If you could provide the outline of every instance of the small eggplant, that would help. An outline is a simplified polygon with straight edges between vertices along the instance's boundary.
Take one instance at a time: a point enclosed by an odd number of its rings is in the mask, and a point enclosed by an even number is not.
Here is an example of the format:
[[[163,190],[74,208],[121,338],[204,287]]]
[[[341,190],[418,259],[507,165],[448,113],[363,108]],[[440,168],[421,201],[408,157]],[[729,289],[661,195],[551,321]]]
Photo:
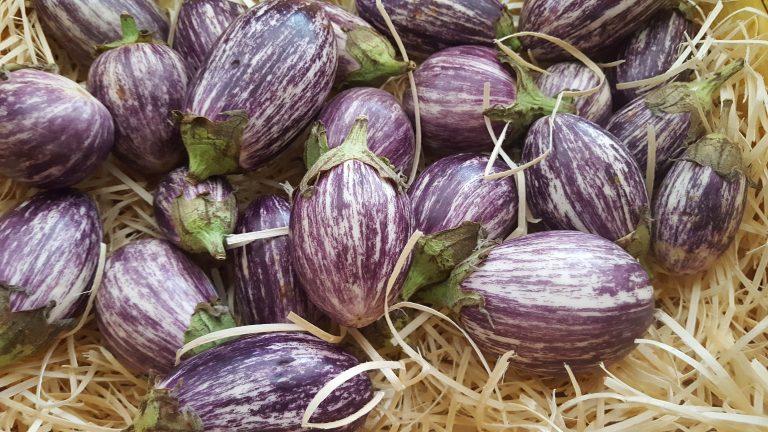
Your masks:
[[[203,271],[199,268],[177,248],[165,240],[149,239],[132,242],[115,251],[107,260],[103,282],[96,301],[98,327],[110,352],[128,369],[139,374],[157,373],[165,374],[173,367],[176,352],[184,343],[211,332],[235,326],[234,320],[225,307],[215,304],[217,295],[214,287]]]
[[[5,77],[0,77],[0,175],[41,188],[60,188],[74,185],[92,174],[108,156],[114,144],[114,129],[112,117],[105,106],[76,83],[62,76],[34,69],[23,69],[5,73]]]
[[[538,78],[537,83],[541,91],[547,96],[554,97],[564,90],[573,90],[580,91],[593,88],[599,84],[599,79],[590,69],[581,63],[575,62],[560,62],[547,68],[548,74],[543,74]],[[604,127],[613,113],[613,101],[610,86],[606,80],[596,93],[589,96],[575,99],[575,106],[576,114],[599,125]]]
[[[208,56],[212,47],[220,35],[231,23],[235,19],[246,11],[246,7],[230,0],[184,0],[179,11],[173,43],[173,48],[179,53],[186,63],[187,70],[190,76],[194,76],[204,63]]]
[[[62,333],[73,326],[77,317],[82,313],[87,297],[86,291],[92,285],[99,258],[99,252],[103,229],[95,203],[87,195],[71,190],[62,189],[54,191],[41,192],[0,218],[0,368],[45,349]]]
[[[676,161],[663,182],[654,203],[654,219],[652,239],[653,251],[657,262],[667,271],[674,274],[693,274],[706,270],[732,243],[738,231],[745,210],[747,179],[743,171],[742,155],[737,145],[721,134],[710,134],[688,148],[682,160]]]

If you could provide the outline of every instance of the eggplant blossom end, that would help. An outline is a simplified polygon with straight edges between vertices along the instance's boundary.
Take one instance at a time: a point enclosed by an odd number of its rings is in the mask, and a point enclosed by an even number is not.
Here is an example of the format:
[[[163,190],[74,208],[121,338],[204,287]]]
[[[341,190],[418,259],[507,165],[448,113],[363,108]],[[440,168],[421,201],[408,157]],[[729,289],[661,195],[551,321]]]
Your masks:
[[[97,54],[100,53],[124,46],[139,43],[157,43],[158,41],[154,39],[151,32],[144,30],[139,30],[135,19],[130,14],[124,13],[121,16],[122,39],[106,44],[97,46],[96,49]]]
[[[225,236],[233,233],[236,225],[237,210],[236,197],[232,194],[223,201],[212,200],[208,195],[201,195],[191,199],[181,196],[175,199],[171,212],[171,216],[179,230],[179,234],[182,248],[191,252],[200,253],[208,252],[217,260],[226,260]]]
[[[198,338],[214,332],[236,327],[236,323],[234,318],[226,307],[216,303],[212,304],[206,303],[202,303],[197,306],[192,317],[188,328],[184,335],[184,344],[188,343]],[[231,337],[197,347],[189,352],[189,356],[195,355],[221,344],[231,339]]]
[[[350,73],[342,83],[342,87],[379,86],[391,77],[405,74],[414,67],[412,63],[396,59],[395,51],[390,42],[375,30],[360,26],[347,33],[346,51],[359,63],[360,68]]]
[[[181,408],[178,400],[170,394],[170,390],[160,389],[153,389],[147,397],[142,403],[138,415],[135,419],[132,426],[124,430],[124,432],[203,432],[204,430],[202,422],[198,415],[191,411]]]
[[[214,121],[207,118],[190,114],[176,114],[181,121],[180,129],[183,141],[189,156],[189,175],[192,181],[202,181],[211,176],[237,173],[241,170],[239,164],[240,147],[244,130],[248,123],[249,117],[245,111],[238,110],[221,113],[228,118],[222,121]]]
[[[711,168],[725,179],[730,181],[744,173],[744,163],[742,153],[738,145],[722,134],[716,133],[705,136],[695,143],[688,147],[683,159],[703,166],[707,166]]]
[[[327,131],[324,125],[321,121],[316,121],[312,128],[309,136],[305,144],[304,159],[305,165],[308,170],[325,154],[330,150],[328,144]]]

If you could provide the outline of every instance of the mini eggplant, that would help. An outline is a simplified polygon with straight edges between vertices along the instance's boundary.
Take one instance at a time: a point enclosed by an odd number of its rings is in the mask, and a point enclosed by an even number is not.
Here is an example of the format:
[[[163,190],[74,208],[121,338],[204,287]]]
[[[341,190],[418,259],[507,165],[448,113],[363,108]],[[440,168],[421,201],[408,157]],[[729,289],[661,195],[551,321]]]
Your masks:
[[[648,198],[643,176],[628,151],[610,134],[592,122],[570,114],[560,114],[554,120],[551,154],[544,160],[525,171],[531,210],[534,216],[541,218],[550,229],[578,230],[598,235],[613,241],[619,240],[633,233],[641,222],[642,217],[648,207]],[[528,133],[523,151],[523,159],[530,162],[550,148],[550,133],[549,118],[542,118],[533,125]]]
[[[581,91],[593,88],[599,84],[599,78],[587,67],[581,63],[575,62],[560,62],[547,68],[548,74],[543,74],[538,78],[537,83],[541,91],[547,96],[554,97],[565,90],[572,90]],[[589,96],[575,99],[575,106],[576,114],[597,124],[603,126],[607,123],[613,112],[613,101],[610,86],[605,80],[597,92]]]
[[[234,279],[235,312],[242,323],[248,325],[287,322],[287,316],[291,311],[307,319],[315,318],[316,312],[294,274],[290,253],[288,236],[253,241],[254,242],[233,251],[232,264]],[[256,232],[269,229],[287,227],[290,219],[290,204],[283,198],[273,195],[264,195],[256,198],[247,208],[238,223],[237,233]]]
[[[319,3],[308,0],[272,0],[259,4],[235,20],[220,37],[212,49],[206,64],[196,78],[188,93],[181,125],[182,136],[189,155],[191,178],[203,180],[212,175],[254,170],[284,149],[313,118],[332,88],[337,66],[337,51],[333,30]]]
[[[372,323],[382,316],[385,302],[390,300],[399,293],[400,284],[394,287],[389,298],[385,296],[387,283],[397,260],[411,233],[413,222],[410,200],[403,190],[402,179],[387,162],[366,148],[367,120],[363,117],[358,119],[342,145],[320,156],[303,179],[294,199],[290,222],[291,253],[296,272],[310,299],[318,308],[341,325],[360,328]]]
[[[387,158],[400,172],[409,172],[413,163],[415,152],[415,138],[413,128],[407,115],[397,101],[390,93],[374,88],[353,88],[339,94],[324,107],[319,116],[319,121],[323,127],[314,130],[320,133],[325,130],[328,148],[338,147],[344,140],[359,116],[367,116],[369,120],[368,135],[368,147],[378,156]]]
[[[212,284],[203,271],[199,268],[177,248],[165,240],[147,239],[132,242],[115,251],[107,260],[103,282],[96,301],[98,327],[110,352],[128,369],[139,374],[156,373],[165,374],[173,367],[176,352],[185,343],[209,332],[235,326],[234,320],[225,308],[216,304],[217,294]]]
[[[158,430],[169,432],[295,432],[309,430],[301,427],[303,413],[315,396],[325,384],[346,370],[358,365],[357,359],[339,348],[309,335],[298,333],[272,333],[243,338],[221,345],[181,363],[150,393],[131,429],[136,432]],[[372,386],[369,378],[362,373],[353,377],[329,395],[309,420],[315,423],[326,423],[347,417],[362,409],[372,399]],[[351,432],[359,429],[365,421],[365,416],[347,426],[333,429],[338,432]]]
[[[183,162],[184,149],[171,111],[181,109],[187,85],[187,73],[182,59],[170,48],[139,33],[131,16],[123,15],[124,39],[102,47],[103,52],[91,66],[88,76],[88,90],[110,110],[115,122],[116,132],[115,154],[122,161],[138,171],[156,174],[166,172]]]
[[[18,181],[42,188],[59,188],[73,185],[91,175],[108,156],[114,144],[114,129],[112,117],[104,105],[73,81],[59,75],[32,69],[22,69],[6,73],[4,79],[0,76],[0,174]]]
[[[33,7],[48,34],[52,35],[74,60],[84,65],[90,63],[96,56],[96,47],[119,39],[121,35],[121,13],[127,13],[133,17],[140,28],[162,40],[167,40],[169,28],[166,16],[157,6],[154,0],[32,0]]]
[[[630,152],[638,164],[642,172],[646,172],[648,157],[648,126],[654,129],[656,141],[656,178],[661,179],[668,170],[674,159],[682,155],[687,145],[695,141],[705,132],[699,120],[698,109],[707,112],[713,108],[712,97],[719,92],[719,87],[744,67],[744,60],[739,60],[710,75],[688,83],[669,83],[634,100],[613,115],[606,127]]]
[[[450,47],[462,45],[493,45],[493,40],[512,34],[515,30],[511,13],[497,0],[456,0],[450,1],[428,0],[383,0],[382,4],[390,17],[409,54],[418,58],[424,58],[436,52]],[[357,10],[361,17],[372,24],[384,34],[390,34],[383,17],[377,8],[376,0],[356,0]]]
[[[689,147],[683,159],[675,162],[662,184],[654,204],[654,221],[652,233],[652,245],[656,260],[666,271],[676,274],[691,274],[703,271],[710,267],[715,260],[727,250],[737,233],[745,210],[747,179],[743,171],[742,155],[737,145],[721,134],[711,134]]]
[[[224,243],[225,236],[233,233],[237,220],[237,206],[235,194],[229,182],[224,177],[212,177],[196,184],[188,182],[188,168],[182,167],[171,172],[159,183],[154,194],[155,219],[164,236],[173,243],[188,252],[195,253],[209,253],[215,258],[221,260],[227,258]]]
[[[84,194],[72,190],[63,189],[39,193],[0,218],[0,368],[47,348],[63,331],[72,327],[77,317],[81,314],[87,298],[86,292],[92,284],[99,259],[99,252],[103,229],[95,203]]]
[[[245,12],[246,7],[230,0],[184,0],[179,10],[173,43],[173,47],[185,61],[188,73],[191,77],[199,70],[206,60],[213,45],[224,30],[230,25],[232,21]]]

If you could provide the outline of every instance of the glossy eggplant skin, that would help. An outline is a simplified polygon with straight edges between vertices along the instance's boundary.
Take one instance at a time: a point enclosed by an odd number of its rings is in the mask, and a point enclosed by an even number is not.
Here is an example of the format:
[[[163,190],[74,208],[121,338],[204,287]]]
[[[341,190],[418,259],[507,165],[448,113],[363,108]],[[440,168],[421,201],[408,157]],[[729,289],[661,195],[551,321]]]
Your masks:
[[[224,30],[239,16],[247,10],[245,6],[229,0],[184,0],[179,11],[173,43],[173,49],[179,53],[185,62],[189,75],[193,76],[205,62],[213,45]]]
[[[537,80],[537,85],[544,94],[551,97],[555,97],[564,90],[575,90],[579,91],[591,89],[599,84],[599,79],[589,68],[579,62],[560,62],[547,68],[548,74],[542,74]],[[605,126],[613,112],[613,100],[609,83],[605,80],[596,93],[586,97],[576,98],[574,104],[578,115],[601,126]]]

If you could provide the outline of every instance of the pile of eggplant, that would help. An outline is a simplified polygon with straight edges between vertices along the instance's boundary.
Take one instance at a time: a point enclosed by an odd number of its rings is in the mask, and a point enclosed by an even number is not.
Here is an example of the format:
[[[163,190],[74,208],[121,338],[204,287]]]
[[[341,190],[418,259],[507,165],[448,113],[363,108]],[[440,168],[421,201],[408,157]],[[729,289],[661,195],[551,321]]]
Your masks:
[[[0,78],[0,174],[41,190],[0,219],[0,368],[40,353],[79,321],[92,288],[100,283],[94,309],[105,346],[133,374],[158,377],[130,431],[306,431],[302,416],[315,395],[335,377],[361,362],[343,348],[298,331],[216,339],[187,353],[177,365],[176,354],[187,343],[209,333],[245,325],[287,323],[291,312],[323,327],[367,327],[382,319],[386,305],[405,298],[450,311],[489,357],[514,351],[510,361],[516,374],[561,377],[568,369],[585,374],[625,357],[652,323],[654,300],[651,271],[683,276],[707,270],[731,245],[739,230],[749,185],[740,148],[723,130],[707,134],[700,117],[717,107],[720,87],[740,71],[744,63],[725,64],[711,75],[678,75],[652,88],[616,86],[666,73],[696,26],[670,1],[525,0],[519,21],[497,0],[382,0],[385,20],[375,0],[356,0],[357,15],[320,0],[267,0],[250,9],[228,0],[184,0],[172,30],[168,17],[152,0],[32,0],[44,28],[88,74],[84,87],[44,67],[5,67]],[[140,238],[109,252],[102,281],[95,281],[104,232],[97,203],[76,188],[111,155],[128,172],[146,177],[154,187],[154,215],[161,238]],[[306,175],[289,196],[276,194],[241,203],[227,176],[258,171],[299,138],[304,139]],[[332,391],[312,413],[311,424],[349,419],[333,430],[359,430],[365,422],[364,409],[373,396],[371,378],[360,372]],[[624,60],[601,77],[557,46],[535,36],[513,38],[516,29],[551,34],[600,60]],[[379,88],[410,73],[416,83],[400,99]],[[417,155],[417,107],[427,163],[409,180]],[[485,120],[496,135],[507,129],[502,157],[490,162],[494,144]],[[546,73],[533,74],[508,53],[511,49],[545,67]],[[208,270],[221,267],[232,290],[217,290]],[[518,164],[535,161],[521,176],[504,176],[510,157]],[[563,91],[594,90],[589,96],[556,100]],[[410,251],[403,250],[416,231],[423,233]],[[524,236],[518,220],[536,220]],[[483,104],[486,84],[490,87],[490,107]],[[395,275],[402,254],[407,264]],[[410,58],[395,49],[401,41]],[[656,145],[649,153],[649,129]],[[387,23],[400,35],[395,43]]]

